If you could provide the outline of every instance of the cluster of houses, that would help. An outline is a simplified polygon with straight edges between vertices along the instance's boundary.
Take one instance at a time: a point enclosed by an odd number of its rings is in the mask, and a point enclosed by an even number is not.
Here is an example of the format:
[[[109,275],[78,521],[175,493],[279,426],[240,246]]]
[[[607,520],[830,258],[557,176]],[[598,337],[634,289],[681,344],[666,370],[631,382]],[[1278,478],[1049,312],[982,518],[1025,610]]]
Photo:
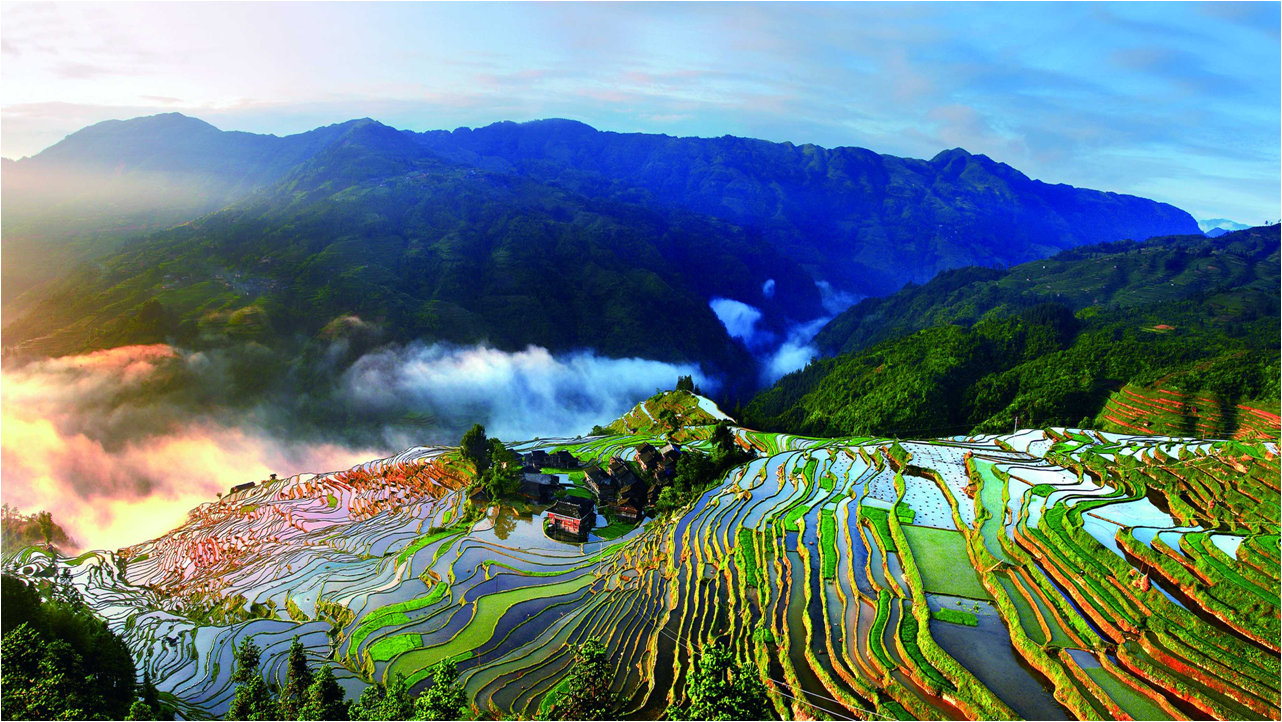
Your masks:
[[[617,519],[634,523],[641,518],[645,508],[654,504],[661,488],[675,476],[677,462],[683,452],[678,446],[670,443],[658,449],[647,443],[637,448],[636,463],[658,482],[653,484],[635,474],[624,459],[616,455],[603,468],[594,463],[583,467],[584,485],[595,496],[595,500],[570,494],[557,499],[556,494],[562,488],[557,476],[543,471],[549,469],[568,471],[580,469],[580,462],[572,453],[563,450],[550,453],[544,450],[535,450],[522,455],[521,496],[533,504],[552,504],[545,516],[551,530],[579,538],[585,537],[595,522],[597,504],[611,510]]]
[[[521,495],[532,503],[541,504],[552,503],[554,494],[561,487],[556,476],[541,472],[546,468],[574,470],[579,468],[579,461],[572,453],[563,450],[550,453],[543,450],[536,450],[522,455],[522,472]]]
[[[612,457],[604,469],[594,463],[584,468],[584,484],[596,497],[598,503],[611,509],[617,519],[634,523],[641,518],[644,508],[655,503],[660,489],[675,476],[676,464],[682,452],[678,446],[670,443],[659,450],[647,443],[637,449],[637,464],[645,471],[653,475],[657,483],[652,484],[634,474],[628,463],[619,456]],[[589,500],[568,496],[549,511],[547,515],[553,528],[580,536],[586,532],[585,521],[595,516]]]

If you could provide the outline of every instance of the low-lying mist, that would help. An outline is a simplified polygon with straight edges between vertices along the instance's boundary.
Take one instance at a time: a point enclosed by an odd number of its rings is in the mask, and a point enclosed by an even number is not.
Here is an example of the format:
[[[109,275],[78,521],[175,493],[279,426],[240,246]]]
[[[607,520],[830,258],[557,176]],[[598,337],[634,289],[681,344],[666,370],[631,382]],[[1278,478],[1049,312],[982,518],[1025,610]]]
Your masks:
[[[593,425],[607,423],[659,388],[670,388],[679,375],[693,375],[705,389],[716,385],[695,367],[647,360],[602,358],[590,352],[554,354],[536,346],[512,353],[488,347],[415,344],[372,349],[344,368],[264,383],[255,394],[245,394],[245,375],[265,349],[237,348],[194,352],[166,345],[130,346],[76,356],[6,364],[0,374],[0,458],[5,502],[23,511],[48,510],[84,548],[118,548],[156,537],[184,522],[187,511],[237,483],[300,473],[338,470],[418,444],[453,444],[471,423],[483,423],[490,434],[508,440],[586,434]]]

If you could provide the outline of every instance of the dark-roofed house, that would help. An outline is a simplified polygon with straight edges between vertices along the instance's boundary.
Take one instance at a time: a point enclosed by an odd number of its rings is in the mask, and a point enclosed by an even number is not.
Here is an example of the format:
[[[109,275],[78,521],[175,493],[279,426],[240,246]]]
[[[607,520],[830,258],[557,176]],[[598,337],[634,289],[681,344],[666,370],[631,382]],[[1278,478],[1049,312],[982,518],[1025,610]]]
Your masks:
[[[658,459],[655,464],[654,472],[657,476],[670,478],[675,476],[677,464],[683,452],[681,450],[679,446],[669,443],[657,451]]]
[[[560,469],[577,469],[579,465],[578,459],[571,452],[564,450],[560,450],[551,455],[551,462],[554,467]]]
[[[641,511],[635,504],[629,503],[620,504],[614,507],[615,516],[621,520],[634,523],[640,519]]]
[[[247,482],[242,484],[231,487],[230,493],[235,493],[252,489],[256,486],[255,482]]]
[[[654,472],[661,457],[656,449],[648,443],[646,443],[637,448],[637,460],[642,469],[650,473]]]
[[[608,501],[614,498],[616,490],[616,483],[614,479],[595,465],[590,465],[584,471],[584,485],[602,501]]]
[[[579,497],[568,496],[558,501],[547,511],[546,518],[552,530],[580,537],[586,537],[588,530],[593,526],[595,519],[595,508],[592,500]]]
[[[521,489],[522,496],[534,503],[541,504],[551,503],[555,492],[560,486],[555,476],[549,474],[535,473],[527,473],[522,476]]]
[[[630,482],[620,485],[616,501],[612,507],[616,515],[626,520],[635,522],[640,516],[641,511],[646,505],[649,494],[648,484],[642,480],[629,473]]]
[[[616,478],[625,472],[629,471],[629,468],[626,462],[619,456],[613,456],[608,464],[608,468],[610,475]]]
[[[525,466],[532,466],[540,469],[544,467],[551,466],[550,458],[546,451],[540,449],[524,454],[522,459]]]

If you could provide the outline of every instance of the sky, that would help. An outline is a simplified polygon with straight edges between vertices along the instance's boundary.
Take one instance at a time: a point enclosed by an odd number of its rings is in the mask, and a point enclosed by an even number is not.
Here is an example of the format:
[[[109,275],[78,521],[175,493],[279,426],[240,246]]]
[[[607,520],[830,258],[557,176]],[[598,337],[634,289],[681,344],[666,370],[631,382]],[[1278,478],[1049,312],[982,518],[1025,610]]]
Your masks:
[[[208,3],[10,4],[0,5],[0,155],[29,156],[91,122],[177,110],[224,128],[285,135],[366,115],[412,131],[483,124],[565,116],[608,130],[711,136],[728,134],[827,146],[854,145],[896,155],[927,157],[957,145],[1011,164],[1034,178],[1145,196],[1175,204],[1199,218],[1222,217],[1253,224],[1282,217],[1280,3],[1126,4],[963,3],[773,4]]]

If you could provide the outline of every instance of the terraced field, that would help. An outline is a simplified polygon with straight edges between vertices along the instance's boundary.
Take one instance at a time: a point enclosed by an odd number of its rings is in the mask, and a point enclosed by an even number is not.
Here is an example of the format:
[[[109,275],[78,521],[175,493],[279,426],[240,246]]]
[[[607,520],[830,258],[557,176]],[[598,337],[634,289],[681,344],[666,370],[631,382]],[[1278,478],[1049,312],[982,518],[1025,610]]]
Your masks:
[[[289,640],[299,633],[315,661],[330,660],[352,695],[370,681],[401,674],[420,687],[426,667],[446,657],[456,658],[468,695],[482,712],[535,717],[546,711],[572,658],[566,645],[596,635],[606,642],[616,669],[613,684],[629,717],[657,718],[681,695],[694,651],[706,640],[719,639],[759,666],[778,712],[783,717],[880,718],[1275,718],[1279,717],[1279,462],[1276,442],[1210,441],[1055,429],[935,440],[813,439],[739,429],[736,437],[756,455],[669,519],[650,519],[619,537],[569,545],[544,536],[539,515],[492,507],[477,522],[450,526],[464,515],[465,481],[439,448],[419,448],[350,471],[270,482],[195,509],[186,525],[159,539],[127,549],[56,560],[29,549],[10,562],[23,574],[37,577],[66,566],[92,606],[120,631],[162,688],[183,700],[188,717],[222,714],[229,704],[233,646],[253,634],[269,674],[280,681]],[[585,460],[631,455],[641,442],[662,440],[656,427],[639,434],[526,442],[516,449],[567,449]],[[695,449],[708,444],[706,429],[688,425],[681,433]],[[720,412],[702,400],[689,414],[704,423]]]

